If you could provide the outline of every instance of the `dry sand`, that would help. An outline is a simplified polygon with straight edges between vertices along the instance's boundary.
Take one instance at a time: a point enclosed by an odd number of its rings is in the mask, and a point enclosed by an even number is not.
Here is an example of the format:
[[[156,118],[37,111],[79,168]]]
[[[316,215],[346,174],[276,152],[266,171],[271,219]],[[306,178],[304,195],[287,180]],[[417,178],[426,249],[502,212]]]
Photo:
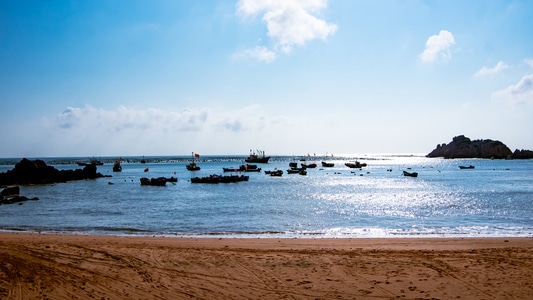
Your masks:
[[[0,233],[0,299],[277,299],[533,299],[533,238],[527,238],[341,239],[220,239],[123,237]]]

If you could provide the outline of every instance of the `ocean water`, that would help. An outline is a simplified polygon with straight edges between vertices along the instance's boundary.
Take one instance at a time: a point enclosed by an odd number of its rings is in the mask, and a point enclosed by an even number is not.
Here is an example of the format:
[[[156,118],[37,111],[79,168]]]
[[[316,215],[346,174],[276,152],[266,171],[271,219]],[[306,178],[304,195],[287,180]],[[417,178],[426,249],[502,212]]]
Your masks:
[[[332,169],[320,167],[321,157],[312,158],[306,163],[317,162],[318,168],[308,170],[307,176],[286,173],[289,162],[300,159],[288,156],[274,156],[268,164],[258,164],[262,171],[280,169],[284,171],[283,177],[273,177],[260,173],[246,173],[250,181],[225,184],[192,184],[189,178],[214,174],[226,175],[221,168],[238,168],[244,157],[204,156],[198,161],[201,171],[191,172],[186,170],[187,157],[148,158],[148,163],[142,164],[136,159],[131,158],[122,163],[123,172],[112,172],[112,157],[97,171],[111,177],[46,185],[21,186],[21,194],[29,198],[38,197],[39,201],[27,201],[20,204],[0,205],[0,230],[82,234],[217,237],[479,237],[533,237],[533,160],[489,160],[475,159],[445,160],[413,155],[359,155],[358,160],[369,165],[361,169],[348,169],[343,163],[354,160],[356,156],[330,157],[326,161],[336,163]],[[178,177],[178,182],[161,187],[140,185],[140,177]],[[72,158],[44,159],[58,169],[79,169]],[[402,170],[420,173],[417,178],[402,176]],[[4,159],[0,172],[12,169],[13,165]],[[475,169],[460,170],[459,165],[474,165]]]

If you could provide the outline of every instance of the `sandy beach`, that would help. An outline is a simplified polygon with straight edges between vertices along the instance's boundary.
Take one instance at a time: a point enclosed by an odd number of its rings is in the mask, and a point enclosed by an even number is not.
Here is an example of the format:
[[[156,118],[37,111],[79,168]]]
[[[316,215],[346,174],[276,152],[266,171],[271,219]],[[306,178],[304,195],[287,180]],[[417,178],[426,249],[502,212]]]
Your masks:
[[[533,238],[487,238],[347,239],[272,239],[129,237],[0,233],[0,299],[291,299],[533,299]]]

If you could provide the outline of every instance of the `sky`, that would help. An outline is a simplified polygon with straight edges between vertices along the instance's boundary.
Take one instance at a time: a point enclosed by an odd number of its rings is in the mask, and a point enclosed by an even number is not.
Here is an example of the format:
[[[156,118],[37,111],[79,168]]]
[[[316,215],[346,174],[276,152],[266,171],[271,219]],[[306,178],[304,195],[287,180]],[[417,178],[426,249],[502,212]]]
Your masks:
[[[179,0],[8,1],[0,1],[0,157],[118,156],[187,155],[194,152],[205,155],[247,155],[251,149],[260,149],[271,155],[374,153],[430,153],[438,144],[451,142],[453,136],[464,135],[472,139],[502,140],[511,150],[533,148],[533,1],[382,0]]]

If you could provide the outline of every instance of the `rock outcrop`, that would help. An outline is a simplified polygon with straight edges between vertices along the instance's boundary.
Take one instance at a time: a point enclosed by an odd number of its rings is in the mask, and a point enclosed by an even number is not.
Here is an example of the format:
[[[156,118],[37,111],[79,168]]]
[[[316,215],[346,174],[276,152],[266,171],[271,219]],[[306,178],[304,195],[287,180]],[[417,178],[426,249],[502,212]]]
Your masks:
[[[15,168],[4,173],[0,173],[0,186],[28,184],[47,184],[71,181],[74,180],[93,179],[105,176],[97,172],[97,167],[94,165],[86,165],[83,169],[69,170],[58,170],[51,166],[48,166],[43,160],[31,160],[24,158],[14,166]]]
[[[531,150],[523,150],[525,149],[520,150],[516,149],[513,153],[512,157],[515,159],[533,159],[533,151]]]
[[[497,159],[512,158],[513,153],[506,145],[501,142],[488,139],[484,140],[476,140],[472,141],[463,135],[453,137],[452,143],[437,145],[436,149],[435,149],[426,156],[429,157],[459,158],[486,158],[488,159],[493,158]]]
[[[21,202],[27,201],[30,200],[40,200],[36,197],[30,199],[25,196],[23,196],[19,195],[21,189],[17,186],[11,186],[13,187],[8,187],[0,191],[0,205],[5,204],[12,204],[17,203],[22,204]]]

